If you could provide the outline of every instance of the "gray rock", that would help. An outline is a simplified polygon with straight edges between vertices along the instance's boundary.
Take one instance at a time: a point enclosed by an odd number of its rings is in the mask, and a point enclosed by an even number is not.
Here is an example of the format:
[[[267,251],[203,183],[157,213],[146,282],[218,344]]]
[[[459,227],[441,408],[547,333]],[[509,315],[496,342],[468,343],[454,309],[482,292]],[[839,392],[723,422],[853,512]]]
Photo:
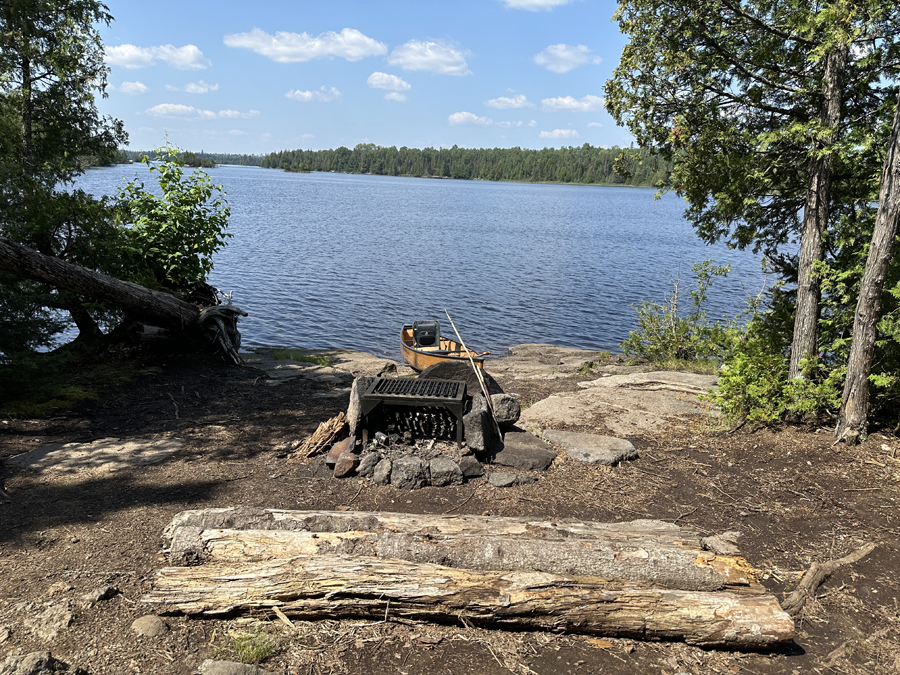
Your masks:
[[[119,593],[119,589],[113,586],[106,585],[97,588],[81,596],[81,598],[84,602],[92,605],[102,601],[110,599]]]
[[[532,434],[517,427],[505,432],[503,449],[492,456],[492,463],[522,470],[546,470],[557,456],[556,452],[546,443]]]
[[[469,401],[467,406],[468,410],[463,418],[464,428],[464,435],[467,446],[476,452],[488,452],[496,448],[499,444],[499,440],[488,410],[486,400],[482,394],[475,394]]]
[[[359,464],[360,460],[359,456],[352,452],[344,451],[338,457],[335,465],[333,474],[335,478],[342,478],[352,476],[356,468]]]
[[[705,549],[712,551],[718,555],[729,556],[736,556],[741,555],[736,543],[742,533],[735,531],[727,531],[721,534],[702,538],[701,543]]]
[[[155,615],[145,615],[133,621],[131,625],[132,630],[138,634],[147,637],[158,637],[166,633],[169,629],[167,624],[159,617]]]
[[[484,475],[484,469],[481,463],[472,455],[468,455],[462,457],[459,463],[460,470],[464,479],[469,479],[479,477]]]
[[[24,622],[37,637],[49,642],[55,640],[61,630],[71,625],[73,618],[71,601],[67,599],[48,601],[42,605],[42,611],[25,619]]]
[[[429,465],[429,469],[431,480],[431,484],[436,487],[441,487],[451,485],[459,485],[463,483],[463,474],[459,464],[452,460],[446,457],[437,457],[430,460]]]
[[[65,663],[54,658],[49,651],[39,651],[20,656],[11,655],[0,663],[0,675],[51,675],[57,673],[67,673],[67,675],[88,675],[86,671],[79,667],[71,668]]]
[[[504,393],[500,394],[492,394],[491,401],[495,419],[501,428],[506,428],[515,424],[519,419],[521,412],[521,407],[517,399],[509,394]]]
[[[623,461],[636,459],[638,454],[632,443],[624,439],[592,434],[553,430],[545,430],[541,436],[548,441],[565,447],[569,457],[585,463],[614,466]]]
[[[206,659],[202,662],[199,668],[200,675],[276,675],[273,671],[266,670],[256,666],[227,661],[215,661]]]
[[[366,477],[370,477],[374,472],[376,465],[382,460],[382,456],[378,453],[367,453],[361,457],[359,465],[356,470],[358,475]]]
[[[362,419],[361,408],[361,396],[372,382],[375,379],[371,377],[358,377],[354,379],[351,389],[350,398],[347,412],[345,416],[349,427],[349,434],[352,436],[357,436]]]
[[[419,458],[410,456],[396,458],[393,462],[390,474],[390,484],[401,489],[418,489],[426,486],[428,482],[425,470],[425,466]]]
[[[374,468],[372,477],[374,482],[381,485],[385,485],[389,484],[392,471],[392,462],[388,457],[380,460]]]
[[[495,487],[503,488],[529,484],[537,481],[537,478],[530,476],[519,475],[501,472],[492,472],[487,479],[489,484]]]
[[[466,382],[466,392],[469,397],[481,392],[480,384],[469,362],[453,362],[445,361],[434,364],[422,371],[419,376],[420,379],[438,379],[462,381]],[[481,371],[489,394],[496,394],[503,393],[502,388],[489,373]]]

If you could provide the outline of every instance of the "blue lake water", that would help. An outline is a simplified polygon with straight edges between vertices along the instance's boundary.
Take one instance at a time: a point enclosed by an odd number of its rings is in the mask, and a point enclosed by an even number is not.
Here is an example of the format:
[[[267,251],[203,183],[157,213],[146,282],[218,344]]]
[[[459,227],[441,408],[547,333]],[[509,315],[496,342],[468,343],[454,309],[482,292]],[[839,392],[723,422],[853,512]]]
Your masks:
[[[230,244],[216,258],[211,284],[234,295],[234,303],[251,314],[240,323],[244,346],[281,345],[315,348],[344,347],[399,359],[399,334],[402,323],[428,319],[440,319],[444,333],[451,333],[443,310],[448,310],[468,345],[502,355],[510,345],[534,341],[614,351],[635,325],[634,305],[645,299],[663,301],[680,273],[683,304],[687,306],[692,264],[711,257],[717,265],[732,264],[731,274],[711,289],[708,310],[711,317],[735,316],[764,283],[756,255],[701,243],[683,217],[684,202],[672,194],[655,201],[653,189],[481,182],[318,173],[294,174],[260,168],[223,166],[209,171],[215,183],[224,185],[232,211]],[[112,194],[125,178],[153,183],[144,165],[125,165],[88,171],[76,185],[95,194]]]

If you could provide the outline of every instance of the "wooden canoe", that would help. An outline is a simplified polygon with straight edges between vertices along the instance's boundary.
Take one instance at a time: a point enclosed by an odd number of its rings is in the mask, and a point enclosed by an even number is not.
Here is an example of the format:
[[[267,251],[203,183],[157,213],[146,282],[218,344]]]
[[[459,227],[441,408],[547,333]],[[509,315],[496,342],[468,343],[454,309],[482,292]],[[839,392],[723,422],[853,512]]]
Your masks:
[[[466,350],[459,342],[441,335],[440,340],[440,346],[416,348],[412,324],[405,324],[401,333],[401,351],[403,356],[412,368],[420,372],[430,366],[440,362],[448,361],[453,362],[460,361],[468,364],[470,355],[476,367],[483,368],[484,356],[491,352],[478,353],[470,349]]]

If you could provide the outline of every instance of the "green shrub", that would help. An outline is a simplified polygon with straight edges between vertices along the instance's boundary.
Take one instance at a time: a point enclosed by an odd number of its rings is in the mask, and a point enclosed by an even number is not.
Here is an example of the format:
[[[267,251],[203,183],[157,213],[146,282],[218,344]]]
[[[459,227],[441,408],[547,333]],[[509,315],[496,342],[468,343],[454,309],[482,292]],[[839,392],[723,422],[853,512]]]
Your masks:
[[[710,259],[692,266],[696,287],[690,294],[690,308],[687,314],[679,315],[679,292],[680,280],[674,280],[672,293],[664,304],[645,300],[635,308],[638,315],[638,326],[621,345],[625,354],[634,354],[658,362],[675,359],[685,361],[710,359],[722,360],[728,343],[734,339],[735,328],[732,322],[710,322],[704,308],[708,290],[712,286],[715,276],[726,278],[731,266],[715,266]]]

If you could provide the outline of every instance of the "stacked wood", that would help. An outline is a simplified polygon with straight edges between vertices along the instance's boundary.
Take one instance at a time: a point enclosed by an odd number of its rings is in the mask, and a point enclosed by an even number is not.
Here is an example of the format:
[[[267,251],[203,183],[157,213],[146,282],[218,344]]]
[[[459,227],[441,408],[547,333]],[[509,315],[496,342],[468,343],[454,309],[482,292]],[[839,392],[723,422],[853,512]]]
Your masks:
[[[343,411],[336,416],[319,424],[315,432],[301,443],[288,459],[311,457],[325,450],[345,433],[347,429],[347,424]]]
[[[468,622],[475,625],[565,631],[599,635],[676,639],[703,646],[748,649],[768,649],[793,639],[794,623],[757,581],[752,568],[740,557],[718,556],[701,548],[699,535],[670,524],[648,520],[609,524],[522,518],[240,509],[195,510],[177,515],[166,531],[173,564],[203,564],[163,568],[145,602],[168,604],[185,613],[213,616],[273,608],[296,618],[384,618],[386,611],[397,618]]]

